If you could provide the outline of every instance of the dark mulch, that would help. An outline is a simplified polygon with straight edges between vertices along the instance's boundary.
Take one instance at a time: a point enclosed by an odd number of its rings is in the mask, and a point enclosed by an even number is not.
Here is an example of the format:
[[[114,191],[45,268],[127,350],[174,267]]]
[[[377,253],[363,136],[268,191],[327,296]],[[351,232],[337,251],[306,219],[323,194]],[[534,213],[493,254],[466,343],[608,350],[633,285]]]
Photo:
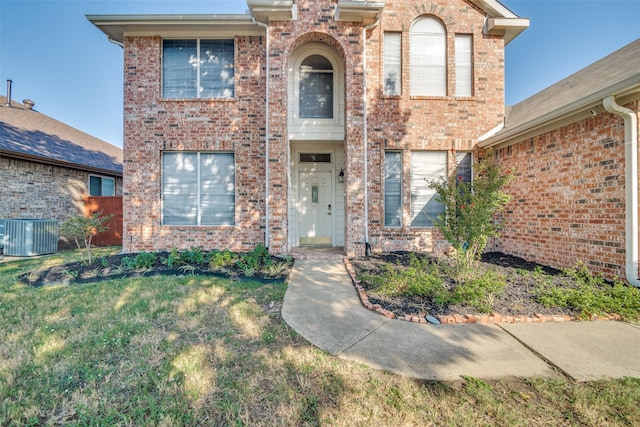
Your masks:
[[[125,257],[133,258],[136,254],[122,254],[96,258],[91,265],[80,262],[75,262],[24,273],[19,276],[19,280],[28,285],[36,287],[54,284],[76,284],[97,282],[108,279],[115,279],[129,277],[154,276],[174,276],[179,277],[193,275],[213,276],[239,280],[247,279],[266,283],[281,282],[287,279],[291,267],[274,277],[269,276],[264,273],[257,272],[254,276],[246,277],[240,269],[233,265],[223,269],[213,270],[207,264],[181,270],[178,266],[168,267],[165,262],[169,254],[165,252],[157,252],[155,262],[149,269],[121,269]],[[274,257],[273,262],[281,262],[282,259]]]
[[[535,299],[533,292],[539,285],[541,279],[539,274],[532,274],[536,269],[544,271],[545,279],[554,286],[563,287],[570,287],[574,285],[574,280],[563,275],[559,270],[527,261],[521,258],[497,252],[483,254],[477,268],[481,272],[491,269],[506,277],[507,285],[503,294],[497,297],[493,306],[493,311],[505,315],[515,316],[519,315],[532,316],[536,314],[555,315],[565,314],[575,316],[576,312],[569,309],[547,308]],[[462,304],[439,307],[427,299],[415,296],[397,297],[391,297],[376,293],[373,284],[363,281],[359,284],[364,288],[371,303],[380,305],[398,316],[411,315],[416,316],[456,314],[460,315],[471,314],[480,314],[474,309]],[[366,273],[376,274],[381,272],[384,264],[408,265],[409,252],[395,252],[358,258],[354,258],[350,260],[359,279]],[[437,258],[433,255],[425,254],[415,254],[416,256],[429,258],[434,262],[448,262],[443,258]],[[455,281],[448,279],[444,282],[447,287],[455,286]]]

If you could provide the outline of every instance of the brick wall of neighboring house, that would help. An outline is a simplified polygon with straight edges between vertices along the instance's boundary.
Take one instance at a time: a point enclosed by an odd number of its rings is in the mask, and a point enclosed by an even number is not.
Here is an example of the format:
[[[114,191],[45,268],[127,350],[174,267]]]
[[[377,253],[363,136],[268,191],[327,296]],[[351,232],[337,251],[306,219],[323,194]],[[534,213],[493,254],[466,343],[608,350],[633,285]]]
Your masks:
[[[249,250],[264,240],[264,122],[265,79],[263,75],[265,46],[263,37],[236,37],[235,96],[234,100],[162,100],[161,95],[161,50],[162,42],[160,37],[126,37],[124,45],[124,167],[125,187],[123,199],[124,214],[123,251],[153,251],[173,248],[186,249],[199,246],[208,249],[217,247],[240,251]],[[163,150],[212,151],[235,152],[236,168],[236,197],[235,226],[161,226],[161,154]]]
[[[381,251],[404,250],[417,250],[428,251],[436,249],[441,238],[437,228],[414,228],[410,226],[410,166],[412,150],[448,150],[451,165],[456,150],[473,151],[478,137],[504,121],[504,40],[500,37],[483,35],[485,14],[468,1],[431,1],[419,2],[405,0],[387,3],[380,25],[368,34],[368,75],[369,205],[370,233],[372,249]],[[420,16],[434,16],[444,23],[447,36],[447,97],[411,97],[409,91],[409,31],[412,23]],[[403,227],[384,227],[384,150],[401,150],[403,166],[402,200],[403,204]],[[383,36],[385,31],[402,32],[402,96],[383,96],[382,72]],[[468,98],[455,98],[455,34],[473,34],[473,96]]]
[[[82,213],[84,205],[83,198],[88,195],[88,187],[89,173],[84,171],[0,156],[0,180],[3,184],[2,192],[2,201],[0,205],[0,218],[5,219],[18,218],[41,219],[52,219],[63,221],[70,216]],[[116,176],[116,195],[122,195],[122,179]]]
[[[502,235],[490,249],[494,249],[554,267],[573,267],[578,262],[583,262],[593,271],[609,277],[624,277],[625,259],[625,151],[623,118],[605,112],[522,141],[514,145],[497,150],[496,154],[504,167],[515,171],[515,179],[506,190],[511,196],[511,201],[503,216],[505,223]],[[625,106],[640,112],[640,102],[636,101]]]

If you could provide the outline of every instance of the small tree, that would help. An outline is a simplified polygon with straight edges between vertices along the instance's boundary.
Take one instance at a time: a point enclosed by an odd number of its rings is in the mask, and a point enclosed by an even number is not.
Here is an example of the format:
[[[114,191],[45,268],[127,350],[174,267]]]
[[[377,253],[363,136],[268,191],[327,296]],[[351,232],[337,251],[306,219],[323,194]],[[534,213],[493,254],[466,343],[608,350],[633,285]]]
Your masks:
[[[456,251],[457,266],[466,271],[470,269],[484,251],[489,238],[497,237],[502,224],[496,217],[497,213],[501,211],[510,200],[510,196],[504,193],[501,189],[512,180],[513,175],[510,170],[503,173],[502,169],[496,162],[492,150],[475,166],[476,175],[474,180],[470,183],[465,182],[455,174],[430,182],[430,187],[436,190],[439,201],[444,204],[446,210],[433,221]]]
[[[87,257],[86,262],[83,257],[82,261],[90,265],[92,264],[91,242],[94,236],[101,232],[108,230],[110,228],[105,223],[111,219],[113,215],[101,216],[96,212],[90,217],[86,217],[81,215],[77,215],[70,217],[61,224],[60,229],[61,234],[69,238],[74,240],[78,248],[82,251],[83,248],[81,242],[84,244],[84,248],[86,251]]]

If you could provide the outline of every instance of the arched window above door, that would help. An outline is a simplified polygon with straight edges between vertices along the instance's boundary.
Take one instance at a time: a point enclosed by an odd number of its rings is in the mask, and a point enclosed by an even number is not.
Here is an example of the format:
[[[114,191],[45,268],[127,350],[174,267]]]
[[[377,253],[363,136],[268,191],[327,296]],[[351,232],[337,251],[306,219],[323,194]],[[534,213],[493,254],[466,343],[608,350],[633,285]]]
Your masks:
[[[303,60],[299,69],[299,112],[301,118],[318,118],[329,119],[333,118],[334,112],[333,106],[334,100],[334,72],[332,64],[328,59],[321,55],[310,55]]]

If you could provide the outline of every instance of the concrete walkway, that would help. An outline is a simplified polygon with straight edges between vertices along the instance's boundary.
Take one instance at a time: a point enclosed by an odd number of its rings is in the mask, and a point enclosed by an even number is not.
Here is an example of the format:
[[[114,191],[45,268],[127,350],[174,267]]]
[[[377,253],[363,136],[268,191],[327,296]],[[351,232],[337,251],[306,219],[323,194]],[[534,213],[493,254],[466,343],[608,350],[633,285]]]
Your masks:
[[[361,304],[342,261],[337,259],[297,260],[291,275],[282,310],[283,319],[296,331],[315,346],[341,358],[359,362],[408,377],[433,380],[455,380],[464,375],[487,379],[515,377],[569,377],[579,381],[627,376],[640,377],[640,325],[609,321],[526,324],[482,325],[477,324],[455,325],[425,325],[389,319],[365,309]]]

